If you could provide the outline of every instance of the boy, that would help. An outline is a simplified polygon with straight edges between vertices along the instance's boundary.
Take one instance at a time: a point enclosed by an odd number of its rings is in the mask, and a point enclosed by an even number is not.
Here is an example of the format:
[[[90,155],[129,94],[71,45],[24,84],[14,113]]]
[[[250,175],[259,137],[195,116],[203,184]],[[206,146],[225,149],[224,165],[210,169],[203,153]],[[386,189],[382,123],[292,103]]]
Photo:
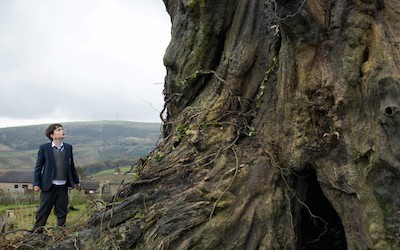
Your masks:
[[[65,137],[65,133],[61,124],[51,124],[46,131],[46,135],[50,140],[50,142],[40,145],[38,153],[37,160],[34,171],[34,180],[33,184],[35,193],[41,190],[40,197],[40,204],[36,213],[36,221],[33,228],[33,231],[41,234],[54,205],[54,212],[57,218],[57,225],[61,227],[65,225],[68,205],[68,187],[74,187],[80,191],[80,182],[74,164],[72,148],[73,147],[69,144],[61,142]]]

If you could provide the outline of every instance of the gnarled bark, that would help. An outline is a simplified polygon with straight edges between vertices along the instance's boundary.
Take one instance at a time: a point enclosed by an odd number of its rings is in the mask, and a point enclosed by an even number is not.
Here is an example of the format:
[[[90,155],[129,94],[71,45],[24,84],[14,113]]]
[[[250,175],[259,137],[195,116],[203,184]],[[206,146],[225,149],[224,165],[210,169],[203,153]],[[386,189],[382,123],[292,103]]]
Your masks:
[[[164,57],[167,73],[164,90],[166,105],[164,139],[142,163],[139,179],[126,187],[117,198],[122,202],[92,218],[92,227],[81,233],[79,244],[88,248],[93,244],[101,246],[117,245],[122,248],[157,249],[296,249],[306,248],[327,249],[387,249],[399,247],[400,169],[399,67],[400,5],[399,0],[292,0],[259,1],[253,0],[164,0],[172,21],[172,39]]]

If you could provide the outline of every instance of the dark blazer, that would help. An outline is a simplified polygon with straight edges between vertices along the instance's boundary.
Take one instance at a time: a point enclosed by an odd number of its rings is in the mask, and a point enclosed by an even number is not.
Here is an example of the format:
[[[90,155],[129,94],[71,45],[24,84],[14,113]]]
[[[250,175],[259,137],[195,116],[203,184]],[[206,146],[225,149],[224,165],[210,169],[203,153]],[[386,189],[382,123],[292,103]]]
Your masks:
[[[52,184],[54,172],[55,164],[53,153],[52,143],[51,142],[40,145],[37,157],[37,159],[34,171],[34,179],[33,186],[39,186],[44,191],[48,191]],[[65,152],[66,160],[66,166],[68,175],[67,186],[72,187],[79,182],[79,178],[75,168],[73,157],[72,146],[66,143],[63,143]]]

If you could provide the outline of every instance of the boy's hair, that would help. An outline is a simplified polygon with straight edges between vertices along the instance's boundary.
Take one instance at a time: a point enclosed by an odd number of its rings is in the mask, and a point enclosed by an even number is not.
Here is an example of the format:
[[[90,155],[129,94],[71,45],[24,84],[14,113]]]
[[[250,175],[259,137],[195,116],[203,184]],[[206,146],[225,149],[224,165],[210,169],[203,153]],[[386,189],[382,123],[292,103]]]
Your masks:
[[[53,124],[49,125],[49,126],[46,130],[46,137],[50,139],[50,141],[54,141],[53,140],[50,135],[53,134],[54,134],[54,132],[57,128],[62,127],[64,127],[60,124],[57,123]]]

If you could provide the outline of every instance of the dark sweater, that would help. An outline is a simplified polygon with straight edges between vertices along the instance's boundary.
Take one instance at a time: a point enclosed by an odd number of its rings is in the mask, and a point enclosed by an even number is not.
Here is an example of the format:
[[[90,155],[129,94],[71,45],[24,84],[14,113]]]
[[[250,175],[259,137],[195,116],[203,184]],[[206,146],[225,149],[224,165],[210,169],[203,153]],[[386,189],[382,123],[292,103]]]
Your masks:
[[[62,150],[61,152],[54,148],[53,149],[53,154],[55,162],[55,166],[53,179],[56,180],[67,180],[68,175],[67,174],[66,164],[65,157],[65,150]]]

